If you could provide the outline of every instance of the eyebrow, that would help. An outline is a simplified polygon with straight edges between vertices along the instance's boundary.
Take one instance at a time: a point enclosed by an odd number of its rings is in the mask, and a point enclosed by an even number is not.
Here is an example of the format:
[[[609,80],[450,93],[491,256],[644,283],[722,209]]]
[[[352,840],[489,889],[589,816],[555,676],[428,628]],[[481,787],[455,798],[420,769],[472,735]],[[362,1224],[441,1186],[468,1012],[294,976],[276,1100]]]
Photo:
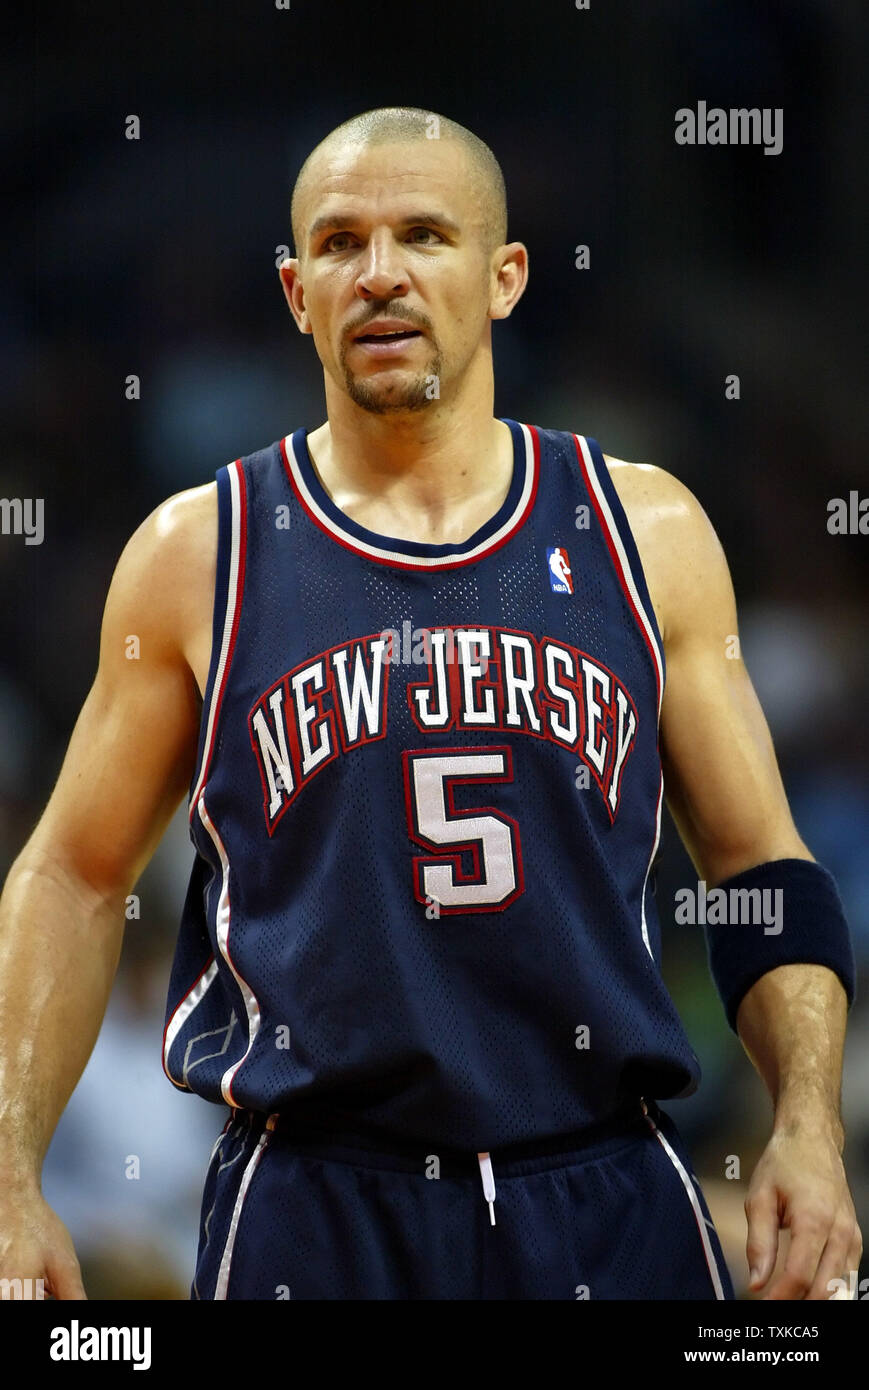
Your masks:
[[[358,224],[360,219],[356,212],[339,212],[322,215],[313,222],[309,230],[308,237],[309,241],[316,239],[320,233],[328,229],[349,229]],[[459,234],[461,229],[455,222],[444,214],[436,212],[419,212],[400,219],[400,226],[427,226],[441,228],[455,235]]]

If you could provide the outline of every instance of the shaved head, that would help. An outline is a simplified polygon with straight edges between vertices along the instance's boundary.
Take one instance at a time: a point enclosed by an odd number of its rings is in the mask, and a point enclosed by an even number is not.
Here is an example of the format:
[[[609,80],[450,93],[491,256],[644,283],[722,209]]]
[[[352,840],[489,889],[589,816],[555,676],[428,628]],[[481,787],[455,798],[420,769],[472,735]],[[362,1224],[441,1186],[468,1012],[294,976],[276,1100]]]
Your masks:
[[[284,294],[300,332],[312,334],[324,370],[329,411],[357,407],[369,414],[411,416],[413,412],[450,410],[463,394],[492,393],[492,321],[508,316],[527,282],[527,249],[519,242],[508,243],[504,178],[494,154],[480,138],[453,120],[422,108],[380,107],[353,117],[329,132],[304,161],[293,191],[291,214],[296,253],[278,266]]]
[[[291,205],[292,232],[298,256],[304,255],[307,231],[304,216],[304,207],[307,195],[314,185],[320,158],[348,146],[441,140],[457,143],[463,152],[469,180],[479,210],[487,252],[505,243],[507,234],[506,192],[502,170],[490,148],[467,128],[448,118],[422,108],[406,107],[384,107],[363,112],[338,126],[319,143],[304,162],[295,184]]]

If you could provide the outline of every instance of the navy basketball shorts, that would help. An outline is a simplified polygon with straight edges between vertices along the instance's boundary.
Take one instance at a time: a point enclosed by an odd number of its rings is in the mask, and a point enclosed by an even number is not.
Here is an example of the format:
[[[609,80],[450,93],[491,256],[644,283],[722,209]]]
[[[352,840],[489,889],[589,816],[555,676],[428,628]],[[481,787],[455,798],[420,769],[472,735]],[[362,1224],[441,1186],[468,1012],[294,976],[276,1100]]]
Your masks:
[[[375,1148],[355,1137],[289,1133],[283,1119],[235,1110],[214,1148],[205,1184],[196,1272],[190,1296],[199,1300],[523,1300],[715,1300],[735,1297],[719,1241],[680,1137],[670,1117],[651,1101],[646,1112],[636,1110],[569,1149],[563,1139],[479,1156],[420,1148]]]

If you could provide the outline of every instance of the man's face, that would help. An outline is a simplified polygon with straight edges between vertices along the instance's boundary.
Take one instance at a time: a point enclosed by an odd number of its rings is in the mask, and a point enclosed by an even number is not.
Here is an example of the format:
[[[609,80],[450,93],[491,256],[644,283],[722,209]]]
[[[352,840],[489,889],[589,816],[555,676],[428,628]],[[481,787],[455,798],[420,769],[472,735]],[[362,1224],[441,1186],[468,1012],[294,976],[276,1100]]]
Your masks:
[[[299,272],[304,301],[301,328],[312,333],[327,376],[359,406],[374,413],[415,411],[445,397],[466,371],[476,352],[488,350],[491,283],[491,248],[486,244],[480,195],[463,151],[454,141],[423,140],[375,145],[352,145],[321,153],[306,179],[298,211],[301,237]],[[390,320],[401,324],[399,336],[383,337]]]

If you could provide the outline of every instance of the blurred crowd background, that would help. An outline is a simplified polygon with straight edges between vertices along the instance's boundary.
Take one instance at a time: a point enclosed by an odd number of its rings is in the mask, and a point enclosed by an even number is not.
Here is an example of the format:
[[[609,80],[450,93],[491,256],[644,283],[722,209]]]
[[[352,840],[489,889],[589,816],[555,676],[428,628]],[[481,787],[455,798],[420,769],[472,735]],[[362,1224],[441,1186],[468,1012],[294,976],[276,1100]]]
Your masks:
[[[531,286],[511,319],[494,327],[498,415],[594,435],[607,453],[668,468],[694,490],[719,533],[733,569],[744,655],[770,723],[798,828],[815,854],[837,876],[858,951],[862,990],[851,1016],[845,1079],[846,1154],[858,1211],[869,1228],[869,791],[867,595],[869,536],[829,534],[828,501],[869,492],[864,346],[866,183],[862,94],[868,55],[866,18],[856,0],[722,0],[573,4],[332,4],[295,0],[289,9],[223,2],[172,9],[96,0],[40,10],[6,46],[0,92],[5,183],[13,198],[0,274],[3,436],[0,496],[45,498],[44,544],[0,536],[2,663],[0,670],[0,868],[5,873],[45,804],[96,665],[101,608],[113,567],[130,532],[168,494],[211,479],[220,464],[324,418],[322,379],[312,342],[294,329],[274,269],[289,234],[289,191],[304,156],[336,123],[365,108],[402,103],[442,112],[468,125],[492,146],[506,173],[511,236],[530,247]],[[92,1297],[186,1298],[194,1264],[201,1180],[225,1111],[172,1090],[158,1061],[168,967],[192,856],[180,813],[138,887],[142,917],[129,923],[119,976],[102,1036],[48,1154],[44,1190],[74,1234]],[[705,1072],[698,1094],[668,1107],[685,1134],[720,1228],[736,1285],[744,1288],[742,1200],[771,1117],[765,1091],[726,1024],[709,978],[701,930],[673,924],[674,891],[697,877],[668,822],[658,877],[665,972]],[[697,104],[783,108],[784,150],[676,145],[675,110]],[[574,268],[577,245],[590,246],[591,269]],[[740,376],[740,400],[725,399],[727,375]],[[141,138],[125,139],[127,116],[140,117]],[[140,377],[141,399],[126,399],[126,377]],[[738,1154],[742,1178],[727,1180],[725,1163]]]

